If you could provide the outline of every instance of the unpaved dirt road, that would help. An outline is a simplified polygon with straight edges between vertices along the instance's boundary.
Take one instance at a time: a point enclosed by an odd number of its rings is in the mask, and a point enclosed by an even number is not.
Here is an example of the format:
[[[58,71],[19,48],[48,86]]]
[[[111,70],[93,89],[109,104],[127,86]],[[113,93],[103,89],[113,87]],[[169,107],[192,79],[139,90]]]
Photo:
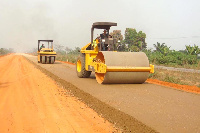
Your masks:
[[[113,125],[109,123],[102,118],[97,115],[97,113],[75,98],[70,96],[67,91],[57,86],[55,82],[47,76],[37,69],[21,55],[8,55],[0,58],[0,133],[4,133],[9,132],[13,133],[15,132],[19,133],[26,132],[42,133],[49,132],[56,133],[60,132],[64,133],[79,132],[83,132],[87,133],[94,132],[109,132],[116,131],[113,127]]]
[[[196,73],[200,73],[200,70],[191,69],[181,68],[170,67],[162,66],[157,66],[156,64],[155,68],[162,69],[164,69],[172,71],[178,71],[183,72]]]
[[[55,62],[55,64],[37,64],[37,57],[29,55],[23,55],[35,64],[44,71],[50,71],[51,73],[46,72],[50,76],[54,78],[57,76],[58,77],[56,81],[62,80],[64,85],[66,81],[78,88],[74,92],[84,93],[88,97],[80,96],[80,97],[92,105],[93,109],[98,112],[102,113],[102,116],[107,118],[117,124],[121,122],[121,124],[127,125],[130,123],[129,127],[132,131],[134,130],[143,129],[139,131],[150,132],[152,128],[159,132],[168,132],[172,133],[183,132],[200,132],[200,95],[186,92],[167,87],[151,84],[146,83],[142,84],[113,84],[101,85],[96,82],[94,75],[86,79],[78,78],[75,71],[75,66],[58,62]],[[90,97],[93,97],[100,100],[98,106],[89,101]],[[130,119],[123,114],[126,114],[131,117]],[[114,108],[116,110],[109,110],[110,107]],[[150,128],[146,128],[142,123]],[[102,108],[97,108],[100,106]],[[101,106],[102,103],[104,106]],[[119,113],[124,112],[121,114]],[[107,105],[111,107],[106,106]]]

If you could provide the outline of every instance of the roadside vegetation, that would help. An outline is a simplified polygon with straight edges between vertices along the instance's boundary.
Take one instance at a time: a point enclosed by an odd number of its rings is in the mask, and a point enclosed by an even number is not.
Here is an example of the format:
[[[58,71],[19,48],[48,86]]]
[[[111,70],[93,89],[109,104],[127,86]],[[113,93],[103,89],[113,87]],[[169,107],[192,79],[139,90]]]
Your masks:
[[[55,45],[55,47],[54,47],[57,54],[56,59],[56,60],[65,61],[73,63],[76,63],[76,60],[80,53],[80,49],[81,50],[79,47],[75,47],[75,49],[70,49],[72,48],[65,47],[61,45]]]
[[[3,55],[9,54],[14,52],[14,50],[10,48],[11,49],[1,48],[0,49],[0,56]]]
[[[184,85],[196,86],[200,88],[200,78],[199,73],[185,72],[176,71],[172,71],[164,69],[155,69],[155,73],[151,74],[150,74],[149,78],[154,79],[158,79],[158,80],[172,83]]]
[[[169,47],[163,43],[161,44],[157,42],[157,44],[154,44],[154,46],[156,49],[157,50],[145,49],[143,50],[147,55],[149,59],[149,61],[153,64],[166,66],[179,67],[185,68],[200,69],[200,49],[198,46],[194,45],[195,46],[189,46],[191,45],[186,46],[185,50],[176,51],[174,50],[170,50],[170,47]]]

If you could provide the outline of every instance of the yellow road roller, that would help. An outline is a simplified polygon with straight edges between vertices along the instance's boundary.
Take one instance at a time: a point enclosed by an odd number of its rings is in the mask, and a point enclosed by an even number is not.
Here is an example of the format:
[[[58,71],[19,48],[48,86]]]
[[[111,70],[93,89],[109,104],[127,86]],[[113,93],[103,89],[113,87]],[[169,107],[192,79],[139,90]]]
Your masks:
[[[99,84],[113,84],[111,83],[120,84],[118,83],[127,84],[137,84],[144,83],[147,79],[149,75],[149,73],[154,73],[154,65],[149,64],[149,62],[148,58],[145,53],[141,52],[116,52],[116,39],[112,38],[109,34],[110,27],[113,26],[117,26],[117,23],[109,22],[96,22],[92,24],[91,33],[91,42],[86,45],[82,48],[80,52],[80,56],[77,59],[76,66],[77,76],[81,78],[86,78],[90,77],[91,73],[91,72],[95,72],[96,79]],[[103,34],[100,34],[100,36],[93,40],[93,35],[94,29],[104,29]]]
[[[53,64],[55,62],[56,54],[56,53],[53,48],[53,40],[38,40],[38,52],[37,50],[38,56],[38,63],[47,64],[45,63],[49,64]],[[39,44],[42,42],[43,42],[43,44]]]

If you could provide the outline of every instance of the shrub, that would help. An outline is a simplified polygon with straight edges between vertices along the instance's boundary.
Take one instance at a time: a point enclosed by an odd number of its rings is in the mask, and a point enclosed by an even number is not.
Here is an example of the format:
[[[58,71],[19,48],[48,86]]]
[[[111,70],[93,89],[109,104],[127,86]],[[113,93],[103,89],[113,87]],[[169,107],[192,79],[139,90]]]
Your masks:
[[[199,60],[196,55],[190,55],[186,53],[178,51],[171,51],[166,55],[162,54],[161,52],[155,51],[152,52],[151,50],[143,50],[143,52],[145,52],[148,57],[148,58],[150,62],[150,63],[165,65],[181,65],[179,66],[188,65],[198,65],[199,61]]]

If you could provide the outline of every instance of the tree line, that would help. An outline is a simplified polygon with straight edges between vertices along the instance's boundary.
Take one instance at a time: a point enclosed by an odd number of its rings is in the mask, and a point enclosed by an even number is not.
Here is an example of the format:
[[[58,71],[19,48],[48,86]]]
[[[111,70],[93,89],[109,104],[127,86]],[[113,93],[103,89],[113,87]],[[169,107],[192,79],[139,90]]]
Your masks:
[[[145,49],[143,50],[147,55],[149,59],[149,61],[155,64],[171,65],[173,66],[180,65],[178,66],[190,65],[194,65],[199,68],[200,68],[200,58],[199,60],[200,48],[196,45],[194,43],[194,46],[188,45],[185,46],[185,50],[181,50],[177,51],[173,50],[170,50],[170,46],[169,48],[165,43],[160,44],[162,43],[157,42],[154,46],[156,49],[157,50]]]
[[[57,53],[56,59],[58,60],[72,62],[72,63],[76,63],[76,60],[80,53],[80,50],[82,50],[78,47],[74,47],[76,48],[72,49],[66,46],[67,47],[60,45],[56,44],[58,45],[54,45],[55,50]]]
[[[14,51],[13,49],[9,48],[10,49],[4,48],[0,48],[0,55],[5,55],[11,53],[15,52]]]

